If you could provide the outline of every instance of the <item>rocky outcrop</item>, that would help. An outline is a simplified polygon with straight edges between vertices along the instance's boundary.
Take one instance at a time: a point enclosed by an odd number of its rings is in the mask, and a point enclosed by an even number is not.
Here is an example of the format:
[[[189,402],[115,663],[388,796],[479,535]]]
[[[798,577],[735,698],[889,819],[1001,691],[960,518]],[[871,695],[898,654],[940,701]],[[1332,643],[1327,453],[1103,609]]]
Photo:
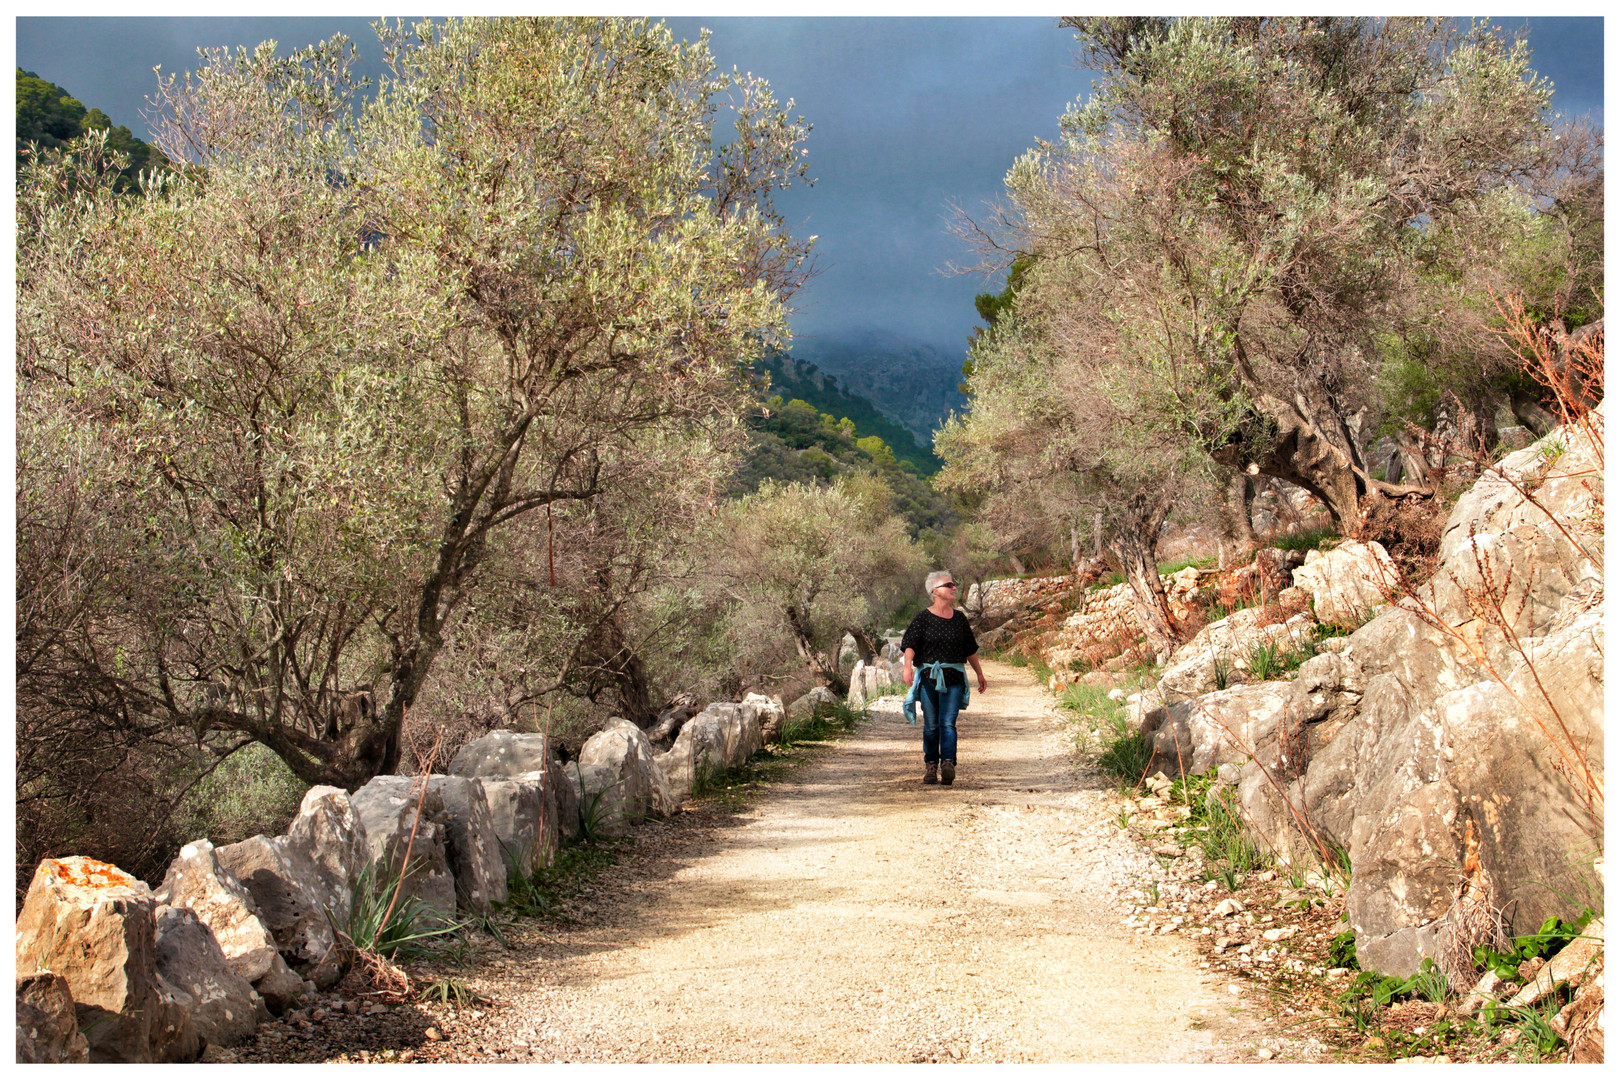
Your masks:
[[[194,1059],[202,1045],[188,1013],[189,995],[167,984],[158,972],[155,944],[156,902],[146,884],[108,864],[81,857],[43,860],[35,872],[16,925],[16,972],[20,977],[48,971],[61,976],[74,1002],[78,1029],[85,1035],[90,1062],[174,1062]]]
[[[1550,915],[1573,918],[1583,905],[1601,906],[1601,887],[1591,866],[1602,837],[1603,714],[1602,454],[1585,433],[1571,428],[1507,457],[1460,499],[1446,523],[1436,577],[1306,663],[1285,692],[1253,690],[1253,757],[1240,763],[1236,784],[1245,815],[1277,851],[1303,859],[1342,847],[1353,865],[1347,908],[1363,967],[1406,976],[1468,934],[1461,898],[1476,894],[1507,915],[1511,934],[1531,933]],[[1225,712],[1234,691],[1200,695],[1148,715],[1156,766],[1168,770],[1170,751],[1197,763],[1223,760],[1240,719]],[[1318,616],[1357,622],[1372,608],[1374,583],[1347,580],[1356,571],[1384,576],[1382,551],[1345,546],[1296,570],[1295,581],[1313,592]],[[1201,688],[1201,675],[1186,677],[1185,693]],[[1224,726],[1200,722],[1204,715],[1225,715]]]
[[[16,1018],[17,1038],[16,1063],[21,1064],[48,1063],[89,1063],[88,1043],[78,1027],[74,1002],[66,980],[54,971],[16,976]]]
[[[1309,593],[1316,620],[1321,623],[1351,628],[1359,627],[1386,602],[1385,587],[1395,582],[1395,566],[1387,551],[1377,542],[1346,541],[1330,551],[1313,550],[1306,553],[1303,565],[1293,571],[1293,585]]]

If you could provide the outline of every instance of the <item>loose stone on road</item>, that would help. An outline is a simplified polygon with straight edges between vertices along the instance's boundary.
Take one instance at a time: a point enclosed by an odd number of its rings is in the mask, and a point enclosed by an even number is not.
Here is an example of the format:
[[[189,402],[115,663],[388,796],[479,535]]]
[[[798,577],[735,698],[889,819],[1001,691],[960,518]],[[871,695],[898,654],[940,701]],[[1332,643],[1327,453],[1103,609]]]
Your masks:
[[[1160,872],[1152,857],[1113,825],[1112,784],[1082,767],[1045,692],[1021,669],[988,663],[991,688],[960,717],[959,775],[953,787],[921,785],[920,727],[905,723],[896,698],[876,703],[870,721],[738,811],[709,805],[639,830],[633,847],[569,905],[570,920],[508,937],[514,949],[467,981],[497,1005],[461,1015],[454,1059],[623,1062],[1252,1061],[1257,1017],[1200,970],[1197,951],[1177,934],[1139,936],[1120,929],[1121,900]]]

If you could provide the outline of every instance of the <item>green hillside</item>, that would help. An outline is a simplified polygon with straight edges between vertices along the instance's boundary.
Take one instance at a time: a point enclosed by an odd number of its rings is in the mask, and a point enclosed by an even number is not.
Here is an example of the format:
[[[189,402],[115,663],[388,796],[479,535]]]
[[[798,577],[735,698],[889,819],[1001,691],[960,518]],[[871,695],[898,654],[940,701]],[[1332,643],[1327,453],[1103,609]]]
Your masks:
[[[752,436],[745,459],[733,475],[728,492],[734,496],[755,492],[763,480],[822,484],[849,472],[872,472],[881,477],[894,494],[894,510],[909,521],[915,533],[949,530],[960,517],[949,499],[936,492],[924,474],[938,469],[938,459],[917,447],[908,433],[879,416],[868,403],[842,389],[811,365],[785,357],[770,364],[772,378],[770,398],[747,420]],[[815,401],[784,395],[801,391],[815,396]],[[885,434],[869,433],[857,416]],[[887,440],[893,434],[898,448]]]
[[[37,143],[47,149],[60,149],[73,139],[92,129],[107,129],[109,148],[129,155],[130,163],[123,173],[125,183],[133,183],[142,169],[158,165],[166,160],[157,148],[135,137],[127,127],[117,126],[98,108],[87,108],[65,89],[41,78],[34,73],[17,68],[16,73],[16,149],[19,171],[23,163],[24,150],[29,143]]]
[[[875,435],[882,439],[899,461],[911,463],[921,475],[929,476],[938,471],[942,464],[929,447],[920,445],[910,431],[884,416],[868,399],[852,392],[840,383],[838,379],[809,362],[779,353],[766,360],[762,366],[770,375],[772,393],[788,401],[797,399],[812,405],[819,412],[841,419],[848,418],[862,435]]]

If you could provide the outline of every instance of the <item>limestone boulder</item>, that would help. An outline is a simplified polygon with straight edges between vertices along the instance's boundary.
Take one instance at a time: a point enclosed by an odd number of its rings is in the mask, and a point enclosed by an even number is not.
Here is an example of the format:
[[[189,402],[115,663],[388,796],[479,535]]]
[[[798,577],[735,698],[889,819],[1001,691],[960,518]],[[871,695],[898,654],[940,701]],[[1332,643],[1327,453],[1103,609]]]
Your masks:
[[[545,805],[544,788],[545,773],[537,771],[517,778],[480,778],[502,860],[509,874],[526,875],[550,863],[555,849],[555,821],[549,847],[544,840]]]
[[[249,983],[257,982],[269,972],[278,954],[276,941],[261,916],[253,897],[232,872],[220,863],[214,846],[207,838],[186,844],[168,868],[162,884],[155,894],[158,903],[191,909],[212,934],[234,972]]]
[[[590,805],[604,835],[623,835],[634,825],[650,818],[667,816],[679,809],[679,798],[645,733],[635,725],[620,718],[614,718],[583,745],[578,763],[582,786],[582,805]]]
[[[20,1064],[53,1063],[87,1064],[89,1060],[88,1042],[79,1030],[74,1002],[66,980],[54,971],[16,976],[16,1015],[17,1041],[16,1062]]]
[[[492,905],[507,900],[507,872],[500,841],[487,801],[483,782],[475,777],[434,775],[429,778],[430,791],[443,802],[447,854],[455,881],[458,904],[469,911],[486,913]]]
[[[302,849],[278,844],[275,838],[259,835],[215,849],[216,858],[250,893],[257,911],[276,942],[279,953],[299,976],[322,986],[331,986],[342,976],[342,957],[333,921],[312,883],[317,879],[317,868]]]
[[[1353,628],[1363,625],[1387,600],[1385,589],[1395,581],[1395,566],[1387,551],[1377,542],[1347,541],[1329,551],[1312,550],[1305,554],[1304,564],[1293,571],[1293,585],[1310,594],[1317,622]]]
[[[1283,718],[1290,692],[1288,683],[1275,681],[1239,686],[1168,705],[1150,712],[1144,719],[1139,733],[1148,741],[1153,755],[1147,772],[1161,772],[1172,778],[1201,774],[1226,763],[1243,764],[1258,745],[1273,737]]]
[[[465,745],[451,760],[446,770],[449,775],[476,777],[496,777],[513,778],[544,770],[552,758],[553,750],[549,736],[543,733],[522,733],[504,729],[497,729]]]
[[[273,840],[294,866],[309,869],[303,883],[321,909],[340,927],[349,921],[353,891],[369,859],[369,852],[363,825],[346,792],[339,787],[317,786],[310,789],[301,801],[299,812],[284,835]]]
[[[818,712],[826,713],[839,703],[840,699],[832,690],[824,686],[816,686],[787,706],[786,713],[788,720],[797,723],[809,722]]]
[[[500,728],[464,746],[452,759],[446,771],[451,775],[477,777],[483,781],[499,837],[516,850],[526,851],[530,867],[549,865],[562,842],[576,838],[580,830],[576,787],[570,783],[549,736],[543,733],[521,733]],[[529,791],[490,784],[494,779],[531,785],[538,790],[539,806],[536,821]]]
[[[1551,1021],[1550,1026],[1568,1045],[1567,1061],[1577,1064],[1601,1064],[1605,1061],[1604,986],[1604,956],[1600,951],[1586,971],[1570,1002]]]
[[[168,984],[190,995],[189,1015],[199,1037],[207,1044],[227,1047],[238,1044],[253,1034],[259,1022],[270,1017],[267,1005],[249,982],[233,971],[214,936],[192,910],[159,904],[154,914],[156,964],[159,974]]]
[[[62,977],[74,1002],[78,1028],[86,1037],[89,1062],[170,1062],[194,1059],[202,1045],[189,1017],[189,995],[165,983],[157,969],[155,942],[155,900],[147,885],[109,864],[82,857],[43,860],[36,869],[16,924],[16,974],[24,976],[50,971]]]
[[[845,700],[853,707],[860,708],[888,692],[894,692],[902,684],[903,666],[900,662],[890,661],[878,655],[870,661],[857,661],[849,677],[850,688]]]
[[[403,872],[402,896],[414,898],[425,918],[440,924],[453,923],[456,909],[456,884],[449,862],[443,800],[420,778],[387,775],[375,777],[349,797],[363,825],[368,848],[368,867],[374,888],[393,889]]]
[[[724,769],[727,755],[727,731],[720,714],[711,706],[686,722],[669,751],[658,756],[658,766],[665,776],[671,790],[679,798],[683,799],[695,791],[701,778]]]
[[[761,745],[770,744],[778,739],[786,719],[786,710],[781,700],[756,693],[746,695],[743,704],[753,706],[760,730]]]
[[[714,703],[707,708],[720,719],[725,741],[724,765],[728,768],[741,768],[764,746],[764,742],[759,712],[752,703],[746,702],[740,703]]]

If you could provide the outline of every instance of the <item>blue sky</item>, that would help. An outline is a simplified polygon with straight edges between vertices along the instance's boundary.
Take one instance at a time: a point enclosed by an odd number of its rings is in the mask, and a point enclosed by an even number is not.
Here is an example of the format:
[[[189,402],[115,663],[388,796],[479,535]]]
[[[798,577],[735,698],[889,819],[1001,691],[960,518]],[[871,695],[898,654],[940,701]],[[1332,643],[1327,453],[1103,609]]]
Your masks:
[[[796,231],[818,234],[818,276],[799,294],[793,326],[802,340],[873,328],[911,337],[958,356],[977,321],[971,298],[1001,284],[975,275],[949,275],[944,268],[974,258],[945,227],[953,203],[978,216],[1001,195],[1001,181],[1012,161],[1038,138],[1054,137],[1060,112],[1088,88],[1092,77],[1075,64],[1072,36],[1049,17],[979,18],[669,18],[678,36],[695,38],[702,26],[712,28],[711,47],[721,65],[760,74],[814,126],[808,144],[814,185],[783,194],[780,203]],[[172,72],[194,68],[199,45],[251,45],[272,37],[290,48],[342,32],[354,39],[373,73],[381,69],[376,43],[366,18],[38,18],[16,19],[16,64],[62,86],[144,137],[141,102],[154,86],[153,65]],[[1603,19],[1496,17],[1509,30],[1528,24],[1536,69],[1556,84],[1555,109],[1570,114],[1590,113],[1603,121]]]

